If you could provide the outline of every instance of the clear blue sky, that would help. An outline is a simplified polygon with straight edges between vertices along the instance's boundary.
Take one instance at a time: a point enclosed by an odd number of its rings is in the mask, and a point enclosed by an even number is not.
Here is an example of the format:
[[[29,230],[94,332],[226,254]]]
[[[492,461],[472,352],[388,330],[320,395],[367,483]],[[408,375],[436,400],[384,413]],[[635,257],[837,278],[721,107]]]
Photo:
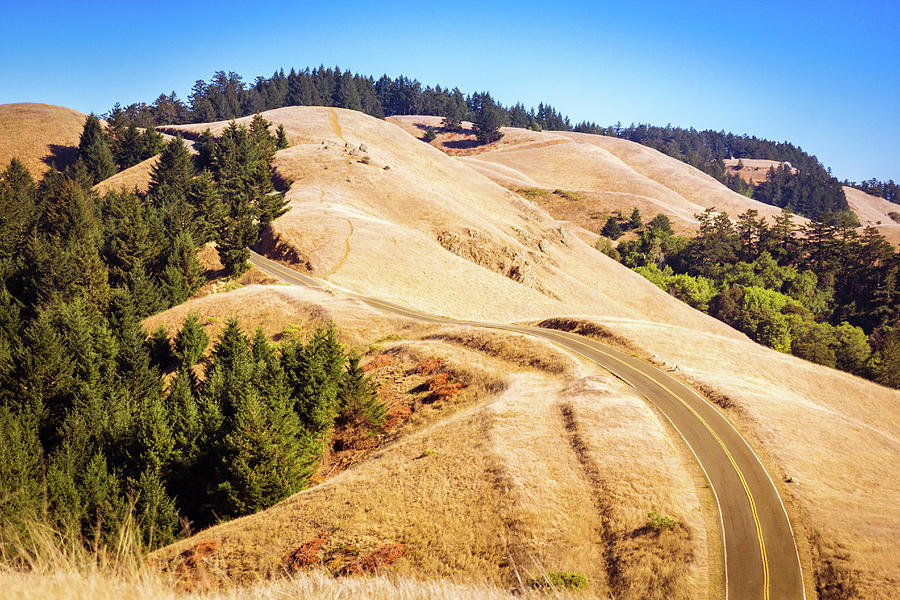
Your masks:
[[[587,119],[603,124],[641,122],[719,129],[793,142],[819,157],[840,179],[900,179],[900,3],[896,0],[847,2],[662,2],[476,1],[402,3],[382,0],[313,2],[165,0],[133,3],[0,0],[0,103],[34,101],[68,106],[86,112],[104,113],[115,102],[151,101],[160,93],[174,90],[184,100],[195,80],[209,78],[216,69],[238,71],[247,81],[280,68],[336,65],[366,74],[404,74],[428,84],[458,86],[465,92],[488,89],[502,103],[548,101],[576,121]]]

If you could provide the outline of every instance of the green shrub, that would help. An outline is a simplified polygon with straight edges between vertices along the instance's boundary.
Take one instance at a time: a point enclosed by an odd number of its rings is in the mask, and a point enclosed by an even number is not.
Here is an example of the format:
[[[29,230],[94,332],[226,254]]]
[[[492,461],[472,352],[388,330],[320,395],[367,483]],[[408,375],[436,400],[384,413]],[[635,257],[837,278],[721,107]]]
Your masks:
[[[614,247],[611,239],[604,236],[600,236],[595,245],[595,248],[599,251],[613,259],[618,261],[621,257],[616,247]]]
[[[429,143],[436,138],[436,132],[434,128],[429,126],[430,127],[426,127],[425,132],[422,138],[422,141]]]
[[[579,590],[584,589],[587,585],[587,578],[584,574],[578,573],[571,573],[560,571],[551,571],[540,577],[533,578],[528,581],[528,585],[534,589],[549,591],[552,590]]]
[[[544,189],[538,188],[521,188],[517,190],[517,193],[530,199],[533,199],[544,196],[550,193],[549,191]]]
[[[888,216],[893,220],[896,222],[900,223],[900,213],[892,211],[888,212]]]
[[[647,527],[656,532],[674,528],[680,524],[676,519],[660,514],[655,511],[649,511],[648,516]]]
[[[559,189],[556,189],[552,192],[556,195],[569,200],[574,201],[578,201],[582,199],[581,195],[577,194],[577,193]]]

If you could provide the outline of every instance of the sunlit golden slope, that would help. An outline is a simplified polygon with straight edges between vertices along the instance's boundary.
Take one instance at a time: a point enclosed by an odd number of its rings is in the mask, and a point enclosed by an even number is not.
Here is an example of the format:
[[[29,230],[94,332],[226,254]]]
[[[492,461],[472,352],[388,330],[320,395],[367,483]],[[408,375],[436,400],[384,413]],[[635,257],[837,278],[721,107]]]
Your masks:
[[[850,209],[856,213],[862,226],[873,226],[889,241],[895,245],[900,245],[900,209],[900,205],[865,193],[857,189],[845,186],[844,189]]]
[[[38,103],[17,103],[0,105],[0,167],[5,168],[13,157],[17,157],[24,163],[34,178],[39,179],[50,167],[50,162],[64,166],[75,159],[75,153],[84,124],[86,115],[70,108]]]

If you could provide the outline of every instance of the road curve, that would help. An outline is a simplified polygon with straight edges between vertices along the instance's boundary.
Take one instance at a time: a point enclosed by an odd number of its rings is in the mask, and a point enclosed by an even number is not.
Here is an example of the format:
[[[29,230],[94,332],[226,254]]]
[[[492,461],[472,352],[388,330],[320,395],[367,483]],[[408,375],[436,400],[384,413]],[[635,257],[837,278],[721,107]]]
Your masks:
[[[571,333],[529,326],[459,320],[429,314],[390,302],[357,294],[347,293],[381,311],[432,323],[472,326],[525,334],[546,339],[603,367],[629,384],[662,412],[684,439],[704,471],[718,505],[724,539],[726,600],[796,600],[806,598],[799,556],[788,517],[775,485],[753,450],[719,410],[686,385],[650,364],[595,340]],[[317,288],[326,288],[321,281],[293,270],[252,252],[250,262],[286,283]]]

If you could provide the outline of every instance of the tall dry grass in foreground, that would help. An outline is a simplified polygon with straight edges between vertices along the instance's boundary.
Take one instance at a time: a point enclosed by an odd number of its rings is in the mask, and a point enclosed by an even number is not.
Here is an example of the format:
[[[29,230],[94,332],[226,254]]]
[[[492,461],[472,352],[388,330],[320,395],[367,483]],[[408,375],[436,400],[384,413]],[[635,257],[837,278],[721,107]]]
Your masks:
[[[131,526],[122,528],[113,545],[102,548],[87,548],[70,536],[63,535],[43,525],[34,525],[28,539],[4,539],[0,549],[0,599],[35,600],[165,600],[200,598],[211,600],[273,600],[282,598],[372,600],[467,599],[504,600],[538,598],[574,598],[567,593],[526,591],[514,593],[494,587],[459,585],[449,580],[422,581],[396,576],[347,577],[336,578],[325,572],[317,571],[274,579],[243,587],[232,587],[217,591],[183,591],[175,578],[155,568],[148,562],[146,550],[138,545]]]

